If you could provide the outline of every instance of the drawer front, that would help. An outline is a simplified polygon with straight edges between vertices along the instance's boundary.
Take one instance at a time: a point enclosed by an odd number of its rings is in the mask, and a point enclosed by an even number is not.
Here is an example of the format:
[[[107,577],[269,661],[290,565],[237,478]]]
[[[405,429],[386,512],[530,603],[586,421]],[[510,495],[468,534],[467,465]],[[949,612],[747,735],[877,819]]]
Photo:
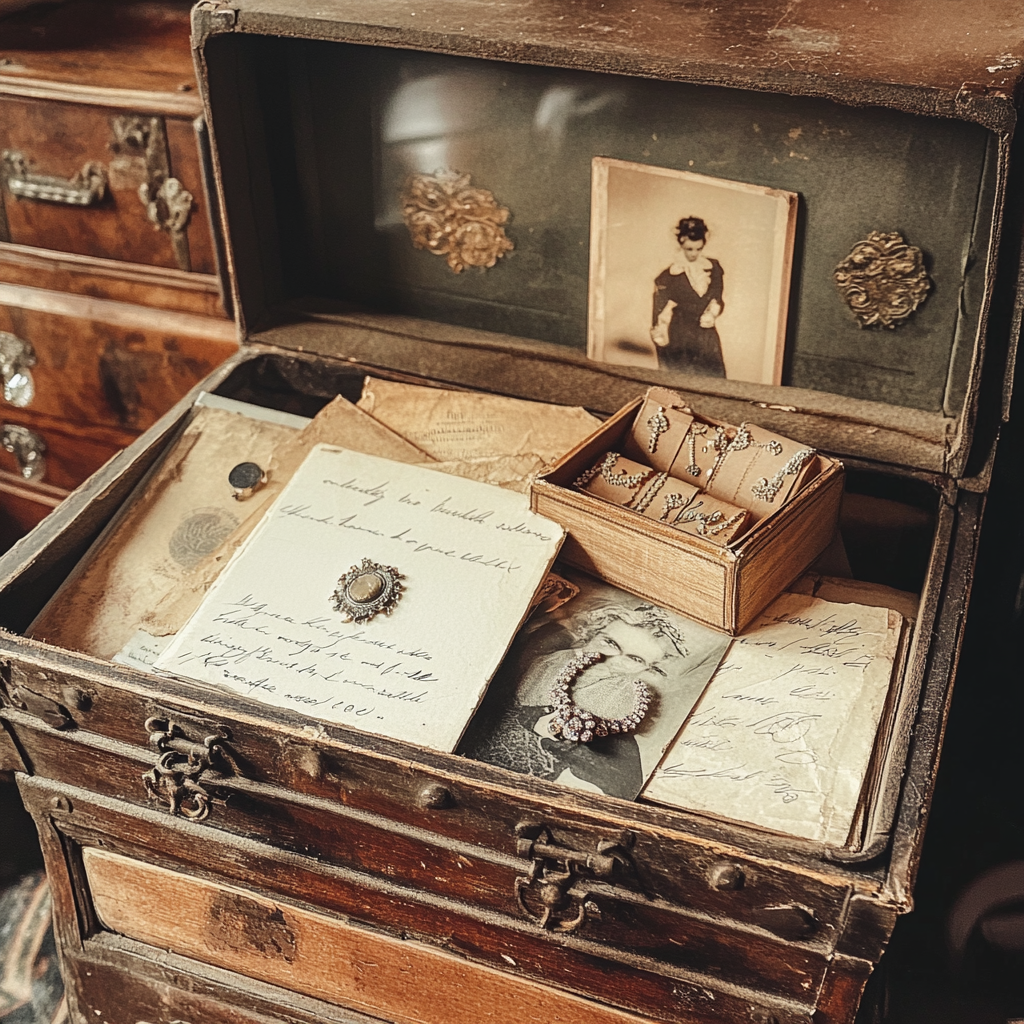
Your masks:
[[[196,136],[190,119],[156,116],[56,101],[0,97],[0,147],[4,152],[2,175],[7,237],[1,240],[45,249],[208,274],[216,271]]]
[[[451,756],[417,750],[417,764],[409,762],[407,747],[368,735],[349,732],[344,743],[324,733],[307,741],[300,730],[313,728],[308,720],[254,705],[252,717],[240,715],[237,701],[227,698],[233,709],[197,705],[168,682],[156,694],[124,669],[124,685],[114,686],[14,657],[9,676],[11,691],[30,693],[61,708],[81,736],[102,747],[104,737],[131,750],[133,760],[151,765],[159,755],[154,747],[141,751],[155,720],[197,743],[214,734],[225,735],[233,767],[220,760],[218,787],[233,794],[229,806],[213,805],[205,822],[212,828],[267,835],[275,844],[306,850],[315,841],[317,853],[387,875],[392,850],[387,839],[376,864],[367,849],[345,850],[346,831],[323,819],[323,801],[333,812],[431,836],[438,847],[488,852],[502,867],[502,906],[516,897],[507,884],[509,870],[519,876],[534,867],[540,832],[523,832],[525,822],[546,827],[556,845],[591,854],[629,832],[625,862],[611,877],[629,892],[787,938],[831,949],[844,923],[852,884],[844,871],[825,872],[789,853],[780,839],[769,858],[736,846],[715,823],[677,816],[654,808],[604,799],[597,810],[559,787]],[[144,793],[133,775],[114,796],[142,802]],[[422,873],[423,886],[442,885],[431,871],[412,856],[408,871]],[[450,862],[455,877],[466,878],[465,866],[451,853]]]
[[[51,509],[68,493],[77,487],[118,452],[134,440],[133,433],[100,427],[77,427],[52,417],[31,415],[22,410],[11,410],[0,407],[0,427],[4,441],[0,451],[0,479],[9,490],[22,482],[21,495],[27,497],[26,487],[30,492],[34,487],[37,503],[51,503]]]
[[[813,992],[804,1005],[728,981],[721,973],[653,972],[644,956],[604,959],[568,936],[556,943],[490,915],[470,919],[455,902],[419,901],[400,884],[390,885],[238,837],[212,834],[200,826],[129,808],[76,788],[23,779],[22,791],[38,823],[57,829],[79,891],[75,917],[90,935],[102,930],[304,995],[393,1020],[420,1020],[445,1024],[485,1018],[504,1024],[539,1019],[546,1006],[558,1020],[624,1022],[647,1020],[709,1024],[751,1020],[793,1024],[811,1019]]]
[[[19,539],[31,530],[56,507],[68,492],[62,489],[25,481],[17,474],[0,470],[0,552],[5,551]]]
[[[378,1024],[379,1019],[348,1012],[297,996],[224,971],[204,970],[193,961],[109,933],[87,940],[81,952],[63,955],[62,969],[74,1024],[99,1021],[109,1024]]]
[[[138,432],[152,424],[201,379],[237,349],[233,325],[227,322],[23,288],[0,285],[0,330],[11,337],[4,343],[21,353],[21,373],[31,377],[31,386],[10,390],[2,405],[6,416],[14,407],[74,424],[103,426]]]

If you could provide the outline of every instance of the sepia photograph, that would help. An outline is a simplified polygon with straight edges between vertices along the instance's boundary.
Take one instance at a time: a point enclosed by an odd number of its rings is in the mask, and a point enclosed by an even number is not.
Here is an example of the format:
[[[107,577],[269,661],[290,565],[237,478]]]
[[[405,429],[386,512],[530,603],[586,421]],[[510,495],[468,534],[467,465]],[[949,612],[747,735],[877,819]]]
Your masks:
[[[583,574],[560,568],[560,572],[580,593],[551,612],[538,609],[520,631],[460,745],[459,754],[579,789],[634,800],[652,773],[717,668],[730,643],[730,638]],[[599,661],[578,674],[572,689],[572,699],[588,712],[607,718],[625,716],[632,705],[635,685],[640,681],[650,694],[650,704],[635,732],[606,735],[585,743],[556,737],[551,725],[557,714],[551,690],[572,658],[584,651],[602,655]]]
[[[682,171],[595,156],[592,165],[591,248],[589,295],[588,354],[593,360],[767,384],[781,384],[798,196],[794,193]]]

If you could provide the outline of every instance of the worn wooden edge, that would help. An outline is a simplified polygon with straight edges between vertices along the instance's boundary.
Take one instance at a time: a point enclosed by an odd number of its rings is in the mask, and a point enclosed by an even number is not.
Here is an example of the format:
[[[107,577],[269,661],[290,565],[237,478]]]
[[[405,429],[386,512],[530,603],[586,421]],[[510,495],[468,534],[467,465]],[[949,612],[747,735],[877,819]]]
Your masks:
[[[17,772],[27,774],[29,770],[23,755],[16,742],[9,724],[0,716],[0,772]]]
[[[321,754],[371,759],[399,772],[422,772],[449,788],[480,788],[533,810],[540,821],[553,812],[569,817],[573,826],[606,832],[610,829],[640,830],[655,843],[698,842],[716,857],[742,857],[753,864],[798,873],[829,887],[853,887],[858,891],[877,894],[881,878],[877,870],[829,864],[818,844],[792,837],[772,835],[771,850],[766,854],[764,831],[686,811],[577,791],[476,761],[329,724],[192,683],[158,677],[0,630],[0,659],[16,663],[25,670],[60,676],[87,691],[106,686],[126,691],[161,715],[176,711],[204,719],[221,716],[232,723],[233,734],[241,738],[249,728],[276,736],[279,742],[296,740],[314,745]],[[17,718],[16,710],[4,713]]]
[[[540,1021],[544,1013],[578,1024],[642,1024],[650,1018],[636,1009],[595,1002],[574,992],[571,978],[540,979],[495,967],[409,936],[400,937],[225,880],[207,880],[90,846],[82,852],[88,880],[98,914],[111,931],[250,976],[262,976],[311,996],[363,1010],[383,1011],[398,1021],[434,1020],[476,1024],[481,995],[492,1008],[488,1016],[510,1024],[522,1019]],[[251,940],[239,934],[234,942],[212,941],[204,923],[225,899],[281,916],[293,932],[294,959],[254,957]],[[679,981],[718,989],[719,995],[739,1006],[765,1004],[794,1016],[806,1013],[805,1005],[704,976]],[[381,984],[395,968],[411,980],[413,986]],[[175,918],[154,912],[160,901],[183,908]],[[317,949],[340,957],[334,968],[318,961]],[[355,948],[366,957],[361,971],[348,960]],[[434,997],[447,1006],[440,1014],[430,1007]],[[516,985],[514,1005],[496,1006],[512,995],[511,986]],[[368,989],[360,981],[364,970],[368,975]]]
[[[846,73],[828,76],[795,68],[789,60],[770,66],[755,59],[728,62],[711,59],[676,60],[652,56],[609,37],[592,10],[582,12],[587,24],[564,23],[563,40],[554,44],[542,36],[543,28],[536,28],[532,39],[525,33],[485,36],[473,32],[473,18],[463,11],[462,17],[469,30],[457,31],[451,25],[435,29],[412,21],[400,5],[380,6],[373,23],[348,21],[337,3],[296,14],[292,5],[266,0],[235,0],[228,2],[200,4],[193,16],[193,44],[201,48],[210,36],[227,31],[395,47],[510,62],[592,70],[600,72],[822,98],[849,106],[883,106],[921,115],[953,118],[975,122],[995,132],[1011,133],[1017,123],[1014,90],[961,82],[955,89],[878,79]]]
[[[0,242],[0,262],[45,271],[67,271],[73,273],[84,273],[101,277],[110,277],[138,284],[215,294],[221,291],[216,275],[182,271],[176,268],[165,268],[67,252],[59,252],[16,243]]]
[[[90,938],[79,953],[65,957],[63,973],[70,990],[92,992],[94,975],[100,978],[100,988],[118,993],[118,1003],[136,984],[150,990],[151,1021],[162,1021],[169,1006],[177,1020],[220,1024],[388,1024],[380,1019],[277,988],[261,979],[242,978],[236,973],[220,968],[199,964],[194,960],[111,933],[100,933]],[[87,1005],[79,998],[80,1009],[77,1021],[97,1020],[106,1015]]]
[[[234,323],[220,318],[184,312],[165,310],[114,300],[36,288],[29,286],[0,283],[0,303],[36,312],[79,318],[115,326],[146,330],[167,334],[176,333],[226,343],[238,344],[238,333]]]
[[[0,95],[83,104],[131,110],[141,113],[162,114],[173,116],[194,117],[202,112],[202,101],[197,91],[167,92],[87,85],[76,83],[0,74]]]
[[[338,886],[368,890],[383,898],[427,906],[473,920],[506,937],[514,951],[515,936],[569,948],[588,959],[610,960],[677,981],[696,990],[712,986],[723,996],[775,1005],[803,1017],[814,998],[813,990],[798,997],[767,993],[678,965],[670,966],[628,949],[617,949],[585,936],[539,931],[535,921],[500,911],[480,909],[452,899],[404,885],[401,879],[367,875],[353,868],[315,862],[303,854],[269,846],[264,839],[220,832],[207,860],[194,853],[210,840],[210,826],[170,817],[164,811],[135,806],[68,784],[45,779],[22,779],[22,793],[33,815],[53,821],[62,835],[81,850],[100,845],[107,852],[161,869],[224,886],[259,887],[263,897],[319,914],[346,917],[345,911],[320,907],[299,888],[261,882],[267,865],[283,874],[292,871],[309,875],[313,869]],[[402,929],[403,937],[440,940],[446,955],[484,964],[495,958],[475,956],[472,947],[448,946],[443,935]],[[757,934],[784,950],[790,941],[732,920],[727,926],[739,938],[745,933]],[[517,969],[513,963],[512,973],[572,990],[571,980],[538,976],[537,967]],[[833,943],[801,945],[801,951],[813,954],[823,975]],[[88,886],[83,884],[80,902],[88,900]],[[69,867],[82,860],[81,855],[68,857]],[[381,924],[366,924],[380,934]],[[153,829],[161,837],[154,843]]]
[[[704,378],[675,371],[652,371],[590,361],[583,354],[558,345],[388,315],[291,314],[294,322],[253,333],[244,341],[346,360],[385,370],[396,370],[440,382],[566,405],[582,404],[598,414],[611,414],[644,392],[653,383],[672,388],[701,414],[729,422],[748,421],[835,455],[857,457],[945,474],[948,436],[955,422],[940,414],[806,390]]]
[[[953,513],[955,518],[951,527],[952,545],[949,550],[940,594],[936,593],[930,637],[932,641],[916,652],[917,659],[926,663],[918,710],[910,741],[903,786],[893,825],[893,843],[886,874],[886,889],[904,912],[913,909],[912,893],[919,865],[927,820],[935,785],[973,581],[985,495],[961,491]],[[934,595],[927,594],[930,606]]]

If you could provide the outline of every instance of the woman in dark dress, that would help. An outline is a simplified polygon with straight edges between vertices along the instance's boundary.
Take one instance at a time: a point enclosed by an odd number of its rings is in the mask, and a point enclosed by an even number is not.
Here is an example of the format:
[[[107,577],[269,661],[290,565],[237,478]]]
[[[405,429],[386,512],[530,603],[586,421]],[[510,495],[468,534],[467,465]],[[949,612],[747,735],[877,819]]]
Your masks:
[[[701,255],[709,232],[702,218],[686,217],[679,221],[676,232],[679,249],[676,260],[655,279],[651,338],[660,349],[659,366],[719,377],[726,377],[719,336],[715,324],[724,309],[722,268],[718,261]]]

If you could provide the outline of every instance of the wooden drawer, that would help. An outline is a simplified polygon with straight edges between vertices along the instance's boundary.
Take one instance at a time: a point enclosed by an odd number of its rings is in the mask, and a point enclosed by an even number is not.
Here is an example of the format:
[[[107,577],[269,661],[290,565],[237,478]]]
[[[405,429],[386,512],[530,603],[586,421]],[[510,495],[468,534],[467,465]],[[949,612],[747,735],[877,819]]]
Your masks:
[[[5,241],[45,249],[207,274],[216,273],[216,263],[202,177],[198,142],[192,119],[57,101],[8,96],[0,98],[0,149],[4,150],[3,203],[7,227]],[[164,228],[152,223],[139,191],[145,185],[153,198],[168,178],[181,185],[172,198],[173,186],[164,185],[163,197],[178,205],[181,230],[172,229],[164,211]],[[84,183],[92,175],[92,191]]]
[[[30,434],[26,441],[28,448],[37,449],[41,440],[44,460],[42,472],[35,468],[36,475],[27,480],[21,469],[27,464],[24,452],[15,439],[15,452],[0,448],[0,467],[8,482],[20,481],[31,486],[38,484],[57,490],[62,497],[77,487],[134,439],[133,434],[112,428],[96,427],[79,427],[54,417],[34,414],[25,410],[1,409],[3,427],[27,430]]]
[[[550,810],[530,795],[485,786],[485,779],[409,771],[359,778],[358,759],[333,763],[319,798],[247,779],[202,778],[214,802],[202,825],[186,825],[164,813],[129,811],[147,803],[142,777],[156,757],[137,746],[114,742],[69,726],[93,714],[70,706],[99,708],[107,694],[76,698],[73,682],[23,676],[15,669],[11,699],[30,713],[6,712],[18,743],[34,775],[71,784],[88,777],[106,833],[133,844],[136,857],[160,848],[180,870],[207,872],[216,880],[249,885],[379,926],[411,931],[501,969],[510,949],[520,970],[537,979],[574,979],[558,983],[621,1006],[619,991],[638,970],[646,980],[629,1007],[657,1017],[676,1004],[674,992],[685,980],[727,990],[734,986],[811,1009],[850,912],[851,885],[823,884],[742,852],[695,841],[692,836],[633,825],[626,840],[612,822]],[[542,915],[550,868],[567,858],[582,861],[618,838],[621,863],[607,876],[581,869],[548,922]],[[450,795],[448,807],[424,807],[422,796],[443,789]],[[262,751],[233,746],[249,771]],[[238,843],[248,844],[250,865],[239,870]],[[540,816],[545,826],[536,832],[522,827]],[[42,727],[31,713],[49,715],[52,727]],[[254,869],[252,839],[260,843],[259,866]],[[731,877],[733,888],[714,886],[721,877]],[[534,834],[533,848],[524,850],[520,843]]]
[[[19,474],[0,469],[0,551],[4,551],[33,528],[55,508],[70,493],[65,489],[27,481]]]
[[[23,791],[42,828],[52,821],[72,862],[81,921],[189,959],[281,986],[299,994],[358,1009],[370,1009],[389,1020],[417,1019],[445,1024],[466,1018],[450,1001],[474,989],[499,1002],[504,989],[517,988],[516,1004],[536,993],[572,1018],[577,994],[588,993],[608,1006],[587,1005],[590,1019],[694,1021],[704,1024],[749,1019],[754,1008],[782,1024],[809,1019],[822,984],[824,962],[797,995],[780,995],[742,982],[740,964],[753,958],[749,934],[732,935],[731,969],[706,972],[687,966],[659,965],[641,949],[615,959],[586,937],[545,932],[499,914],[479,915],[475,921],[458,899],[420,899],[399,879],[375,880],[359,872],[326,868],[311,857],[285,853],[243,837],[213,836],[202,826],[173,819],[154,811],[134,810],[78,788],[23,781]],[[365,963],[364,988],[355,983],[343,966],[355,956]],[[801,968],[791,961],[778,963],[779,974],[798,974]],[[386,982],[399,966],[405,982],[395,990]],[[513,1021],[496,1002],[488,1019]]]
[[[140,306],[11,285],[0,285],[0,331],[8,332],[32,348],[34,363],[28,367],[34,381],[34,395],[25,410],[72,424],[91,424],[137,432],[145,429],[236,348],[234,324],[218,319],[148,309]]]

